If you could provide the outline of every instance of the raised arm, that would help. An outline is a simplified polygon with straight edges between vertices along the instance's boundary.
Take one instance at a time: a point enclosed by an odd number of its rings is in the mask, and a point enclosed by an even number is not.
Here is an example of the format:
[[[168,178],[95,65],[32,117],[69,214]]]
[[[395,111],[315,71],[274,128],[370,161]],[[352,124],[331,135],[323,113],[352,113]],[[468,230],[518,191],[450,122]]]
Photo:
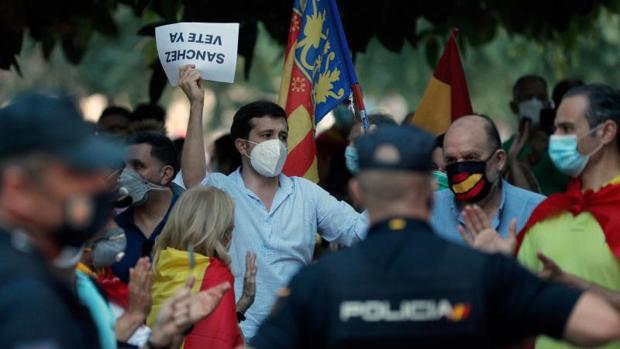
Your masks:
[[[565,328],[564,337],[565,340],[575,345],[589,347],[598,346],[620,338],[620,315],[616,309],[602,298],[590,291],[583,294],[572,311]]]
[[[190,113],[187,132],[182,154],[182,159],[181,163],[182,175],[185,186],[188,189],[197,185],[204,179],[206,172],[206,164],[202,114],[204,105],[204,94],[200,72],[196,70],[194,65],[186,65],[180,68],[180,74],[179,85],[190,101]]]
[[[603,298],[620,312],[620,293],[596,284],[564,271],[552,260],[541,252],[537,252],[537,256],[543,266],[540,276],[543,278],[551,281],[560,282],[572,287],[578,288],[589,291]]]

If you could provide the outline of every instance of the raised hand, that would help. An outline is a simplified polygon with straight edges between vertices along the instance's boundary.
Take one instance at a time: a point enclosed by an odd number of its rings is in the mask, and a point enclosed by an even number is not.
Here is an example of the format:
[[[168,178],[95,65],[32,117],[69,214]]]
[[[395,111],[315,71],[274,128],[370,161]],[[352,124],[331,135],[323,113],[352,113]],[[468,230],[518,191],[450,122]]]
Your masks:
[[[253,303],[255,298],[256,288],[256,275],[257,271],[256,262],[256,254],[250,251],[246,252],[246,267],[244,277],[244,282],[242,294],[238,301],[236,305],[236,311],[239,313],[244,314],[247,310]]]
[[[141,257],[134,267],[130,269],[129,274],[130,274],[128,286],[129,292],[129,303],[127,313],[140,315],[146,318],[151,310],[151,289],[152,277],[151,264],[148,257]]]
[[[457,227],[459,233],[468,245],[475,249],[489,253],[502,253],[508,255],[512,255],[516,244],[516,220],[512,220],[509,227],[509,233],[507,238],[502,238],[496,230],[492,228],[488,217],[480,207],[476,205],[468,205],[463,209],[462,214],[465,224],[465,228],[461,226]]]
[[[178,338],[194,324],[210,314],[216,307],[219,303],[224,293],[230,289],[230,284],[226,282],[200,292],[192,296],[191,291],[194,282],[194,278],[190,277],[184,286],[179,288],[175,293],[161,308],[157,316],[149,342],[155,345],[163,347],[167,347],[172,343],[178,340]]]
[[[195,65],[183,65],[179,70],[179,85],[190,101],[190,103],[194,103],[198,102],[202,103],[204,100],[204,94],[202,80],[200,73],[196,68],[195,70]]]

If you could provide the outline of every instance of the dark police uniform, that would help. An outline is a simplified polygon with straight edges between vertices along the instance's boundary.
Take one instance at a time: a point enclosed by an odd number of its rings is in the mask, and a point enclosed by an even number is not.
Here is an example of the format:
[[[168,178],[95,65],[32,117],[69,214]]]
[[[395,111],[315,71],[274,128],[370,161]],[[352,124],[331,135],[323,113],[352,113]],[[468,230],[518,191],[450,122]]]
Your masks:
[[[50,273],[41,257],[17,235],[0,230],[0,254],[2,261],[0,268],[0,347],[14,349],[70,349],[99,348],[98,334],[89,312],[79,301],[73,291]]]
[[[404,217],[396,217],[373,224],[365,240],[347,250],[324,258],[316,264],[302,269],[291,281],[288,289],[283,289],[272,314],[262,325],[251,344],[258,349],[299,348],[494,348],[534,334],[544,333],[557,338],[562,336],[566,322],[581,293],[577,290],[543,281],[521,267],[513,260],[500,255],[484,254],[446,241],[435,235],[427,222]],[[361,170],[370,169],[425,171],[430,161],[431,146],[425,146],[425,137],[432,143],[432,137],[416,129],[386,127],[361,138],[357,144]],[[397,159],[398,163],[390,165],[379,160],[382,153],[386,159]]]

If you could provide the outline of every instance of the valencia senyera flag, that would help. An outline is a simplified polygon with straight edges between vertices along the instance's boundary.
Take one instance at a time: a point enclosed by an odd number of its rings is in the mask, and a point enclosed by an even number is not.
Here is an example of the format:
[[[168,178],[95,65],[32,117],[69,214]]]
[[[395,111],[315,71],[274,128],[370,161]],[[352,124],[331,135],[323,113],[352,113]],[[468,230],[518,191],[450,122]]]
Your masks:
[[[335,0],[295,0],[285,55],[285,60],[279,96],[279,104],[287,111],[289,130],[288,150],[289,154],[283,172],[290,176],[303,176],[317,183],[318,177],[314,136],[315,125],[331,110],[351,95],[351,85],[357,81],[350,62],[351,58]]]

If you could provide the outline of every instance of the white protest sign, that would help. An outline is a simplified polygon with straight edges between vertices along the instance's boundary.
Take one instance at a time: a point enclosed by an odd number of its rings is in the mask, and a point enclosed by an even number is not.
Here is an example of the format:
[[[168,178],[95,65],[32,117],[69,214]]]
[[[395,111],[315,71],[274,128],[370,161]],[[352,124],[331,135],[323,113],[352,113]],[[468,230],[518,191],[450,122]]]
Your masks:
[[[188,64],[194,64],[201,74],[202,78],[206,80],[232,83],[234,79],[237,57],[239,23],[208,23],[185,22],[161,26],[155,29],[157,49],[160,61],[171,85],[177,86],[179,77],[179,67]]]

